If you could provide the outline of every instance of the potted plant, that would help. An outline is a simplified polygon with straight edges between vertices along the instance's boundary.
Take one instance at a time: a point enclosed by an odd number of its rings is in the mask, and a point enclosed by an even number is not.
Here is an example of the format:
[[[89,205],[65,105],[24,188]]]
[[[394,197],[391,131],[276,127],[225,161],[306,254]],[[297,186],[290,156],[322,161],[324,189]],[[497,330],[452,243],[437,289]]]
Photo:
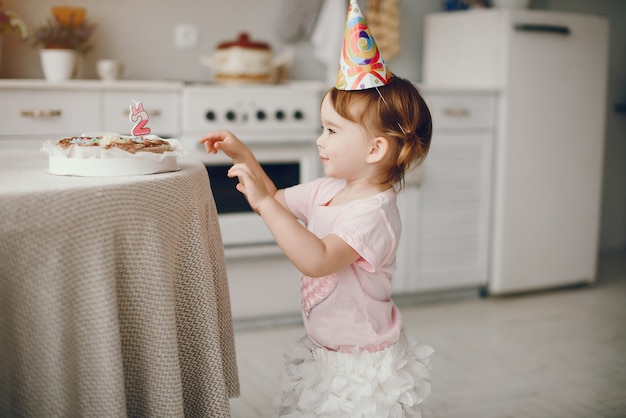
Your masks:
[[[19,16],[13,12],[8,10],[5,10],[2,4],[2,1],[0,0],[0,61],[1,63],[2,51],[2,44],[3,34],[10,31],[17,32],[20,37],[24,40],[27,38],[27,27],[23,20]]]
[[[40,49],[41,60],[45,78],[50,81],[60,81],[69,79],[75,76],[78,54],[85,54],[91,50],[90,38],[96,26],[87,21],[85,8],[80,8],[64,6],[59,6],[51,8],[52,18],[45,24],[35,29],[32,36],[32,44]]]

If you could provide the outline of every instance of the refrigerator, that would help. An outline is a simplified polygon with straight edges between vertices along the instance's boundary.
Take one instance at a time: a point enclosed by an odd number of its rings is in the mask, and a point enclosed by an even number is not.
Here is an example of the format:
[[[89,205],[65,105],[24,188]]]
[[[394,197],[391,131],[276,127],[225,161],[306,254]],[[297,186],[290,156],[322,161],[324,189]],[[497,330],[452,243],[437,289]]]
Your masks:
[[[488,294],[502,294],[531,291],[595,281],[598,252],[608,63],[609,34],[608,19],[598,16],[524,9],[520,10],[485,9],[426,15],[425,20],[422,71],[424,86],[494,90],[498,97],[494,150],[488,284]]]

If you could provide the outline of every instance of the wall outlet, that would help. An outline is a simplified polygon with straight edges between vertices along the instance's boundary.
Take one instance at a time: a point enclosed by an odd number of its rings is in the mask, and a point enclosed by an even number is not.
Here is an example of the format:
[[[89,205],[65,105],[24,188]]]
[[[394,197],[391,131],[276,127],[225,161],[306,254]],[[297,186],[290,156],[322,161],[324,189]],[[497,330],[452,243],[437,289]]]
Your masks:
[[[180,49],[190,49],[196,47],[198,43],[198,29],[195,25],[191,24],[184,23],[180,23],[175,26],[174,31],[174,44],[175,48]]]

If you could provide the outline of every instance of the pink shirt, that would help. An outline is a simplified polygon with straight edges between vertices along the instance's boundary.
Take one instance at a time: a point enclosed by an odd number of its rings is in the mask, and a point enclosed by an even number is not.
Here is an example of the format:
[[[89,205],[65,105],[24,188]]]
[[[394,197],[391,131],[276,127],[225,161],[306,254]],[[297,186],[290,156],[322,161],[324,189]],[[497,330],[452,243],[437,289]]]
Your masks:
[[[294,215],[306,224],[308,229],[321,238],[331,233],[337,235],[360,254],[360,258],[353,264],[327,277],[313,278],[303,275],[301,279],[301,292],[303,320],[309,338],[319,346],[338,351],[349,352],[356,346],[369,351],[380,350],[396,342],[399,336],[402,324],[401,314],[391,298],[391,280],[396,266],[396,252],[401,230],[401,222],[396,203],[396,194],[393,188],[367,198],[336,206],[326,206],[344,186],[345,181],[329,178],[322,178],[312,182],[285,189],[285,197],[289,208]]]

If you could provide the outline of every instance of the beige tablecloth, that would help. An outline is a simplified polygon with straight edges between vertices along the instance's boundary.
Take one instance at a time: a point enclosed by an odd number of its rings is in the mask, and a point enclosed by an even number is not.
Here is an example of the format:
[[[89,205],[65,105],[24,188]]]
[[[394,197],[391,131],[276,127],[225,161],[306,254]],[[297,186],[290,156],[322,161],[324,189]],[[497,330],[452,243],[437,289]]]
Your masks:
[[[228,399],[239,395],[239,389],[228,287],[217,215],[206,171],[200,163],[181,163],[181,171],[151,175],[105,178],[58,177],[47,173],[47,155],[39,152],[0,151],[0,416],[56,417],[185,416],[220,417],[230,415]]]

